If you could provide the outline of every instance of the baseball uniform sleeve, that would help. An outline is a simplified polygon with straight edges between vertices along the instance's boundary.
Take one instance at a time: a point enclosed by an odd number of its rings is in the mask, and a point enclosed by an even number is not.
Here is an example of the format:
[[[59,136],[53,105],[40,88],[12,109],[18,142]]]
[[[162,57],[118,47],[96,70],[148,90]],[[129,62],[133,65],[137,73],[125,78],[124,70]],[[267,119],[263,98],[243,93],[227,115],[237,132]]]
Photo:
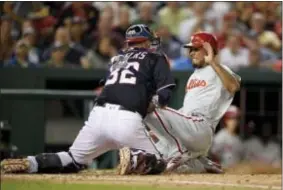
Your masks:
[[[165,56],[162,55],[157,57],[157,60],[154,67],[154,71],[153,76],[154,74],[154,79],[156,86],[157,90],[156,93],[158,96],[158,103],[162,106],[163,106],[167,105],[169,101],[172,94],[172,90],[176,84],[175,85],[174,79],[171,73],[169,66],[169,64]]]
[[[116,56],[115,56],[111,58],[111,60],[108,64],[108,68],[104,78],[102,78],[99,82],[99,86],[104,86],[107,80],[107,79],[110,75],[112,71],[112,67],[114,63],[114,61]]]

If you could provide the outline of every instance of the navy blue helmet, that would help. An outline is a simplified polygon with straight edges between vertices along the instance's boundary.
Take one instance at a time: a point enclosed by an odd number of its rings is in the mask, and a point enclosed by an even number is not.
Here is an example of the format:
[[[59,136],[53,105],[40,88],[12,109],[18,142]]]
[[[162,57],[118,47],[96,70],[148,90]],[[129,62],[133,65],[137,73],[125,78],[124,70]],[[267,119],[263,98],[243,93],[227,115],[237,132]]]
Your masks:
[[[159,43],[160,39],[154,35],[154,33],[150,30],[148,26],[143,24],[137,24],[129,27],[126,32],[125,38],[127,43],[138,43],[143,42],[147,40],[151,41],[154,44]]]

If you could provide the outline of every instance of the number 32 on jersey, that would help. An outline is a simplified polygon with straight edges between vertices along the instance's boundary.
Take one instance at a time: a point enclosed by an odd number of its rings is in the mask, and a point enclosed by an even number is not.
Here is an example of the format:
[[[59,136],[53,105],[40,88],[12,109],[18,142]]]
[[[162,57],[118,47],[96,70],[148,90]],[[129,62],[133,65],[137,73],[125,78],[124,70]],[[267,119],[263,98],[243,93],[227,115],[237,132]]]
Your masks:
[[[136,81],[137,79],[133,72],[132,72],[128,69],[131,68],[131,67],[137,71],[139,70],[139,66],[140,66],[138,62],[129,62],[125,68],[119,68],[112,71],[109,77],[109,78],[105,84],[106,85],[111,85],[116,83],[123,84],[136,84]]]

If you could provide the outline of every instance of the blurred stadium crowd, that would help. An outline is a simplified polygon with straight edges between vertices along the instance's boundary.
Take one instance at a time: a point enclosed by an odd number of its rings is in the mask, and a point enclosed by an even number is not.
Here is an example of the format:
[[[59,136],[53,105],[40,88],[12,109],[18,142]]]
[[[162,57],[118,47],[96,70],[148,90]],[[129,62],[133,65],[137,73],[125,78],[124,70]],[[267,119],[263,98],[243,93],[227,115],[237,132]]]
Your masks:
[[[215,161],[221,163],[222,167],[226,169],[236,168],[245,163],[252,164],[259,166],[268,166],[268,168],[281,168],[282,160],[282,156],[280,143],[280,139],[281,133],[276,136],[272,135],[272,128],[270,124],[265,120],[261,121],[262,123],[262,127],[257,127],[254,122],[249,122],[246,126],[241,126],[240,120],[243,114],[237,106],[231,105],[228,109],[223,118],[221,122],[221,126],[215,136],[211,147],[209,153],[210,157]],[[244,136],[239,134],[240,128],[244,128],[245,131]]]
[[[241,68],[267,68],[281,72],[282,68],[282,7],[281,2],[122,2],[15,2],[0,2],[1,20],[1,37],[0,66],[9,67],[81,67],[87,69],[106,68],[110,57],[116,54],[118,50],[124,47],[124,33],[129,26],[134,23],[143,23],[148,25],[162,38],[162,49],[169,57],[172,70],[192,70],[190,59],[184,54],[186,53],[182,48],[182,44],[190,40],[190,36],[197,31],[213,32],[219,41],[219,61],[236,71]]]

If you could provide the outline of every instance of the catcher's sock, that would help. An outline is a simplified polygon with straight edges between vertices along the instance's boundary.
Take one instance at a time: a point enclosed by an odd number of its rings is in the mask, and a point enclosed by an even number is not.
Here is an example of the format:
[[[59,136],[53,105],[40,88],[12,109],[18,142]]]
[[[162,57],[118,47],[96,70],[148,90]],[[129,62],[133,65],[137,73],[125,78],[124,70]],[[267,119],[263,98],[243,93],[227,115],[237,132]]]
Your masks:
[[[63,167],[64,167],[68,165],[73,162],[73,160],[69,153],[65,152],[60,152],[56,154],[59,156],[59,157],[61,161]]]
[[[59,158],[61,162],[63,167],[67,166],[68,165],[73,162],[71,157],[70,156],[67,152],[58,152],[60,153],[56,153]],[[28,171],[28,173],[37,173],[38,171],[38,162],[36,160],[35,156],[28,156],[27,159],[30,163],[30,167]]]
[[[39,154],[35,156],[30,156],[26,159],[30,162],[30,167],[28,171],[30,173],[76,173],[86,168],[86,166],[81,164],[76,163],[72,158],[71,154],[66,152],[61,152],[57,153],[45,153]]]
[[[28,156],[27,159],[30,163],[30,167],[29,168],[28,173],[37,173],[38,171],[38,164],[34,156]]]
[[[72,164],[72,159],[68,153],[66,152],[58,152],[60,153],[56,153],[60,159],[63,167],[69,165],[71,162]],[[37,173],[38,171],[38,163],[35,158],[35,156],[28,156],[27,159],[28,159],[30,163],[30,167],[28,172],[31,173]]]

